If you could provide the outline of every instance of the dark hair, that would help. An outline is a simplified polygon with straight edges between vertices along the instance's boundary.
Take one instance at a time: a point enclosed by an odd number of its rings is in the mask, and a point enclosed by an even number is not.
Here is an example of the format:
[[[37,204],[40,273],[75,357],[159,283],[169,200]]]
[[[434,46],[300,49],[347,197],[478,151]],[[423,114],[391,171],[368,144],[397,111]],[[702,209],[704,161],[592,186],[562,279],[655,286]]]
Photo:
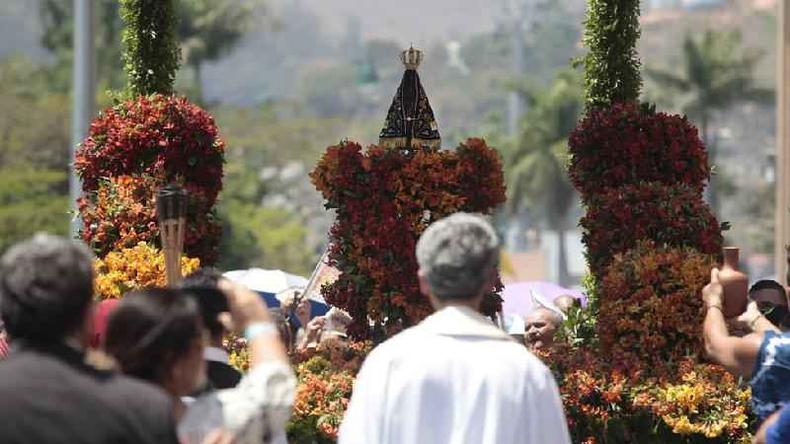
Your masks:
[[[217,287],[219,280],[224,279],[220,271],[212,267],[203,267],[196,270],[192,273],[184,278],[179,284],[179,288],[208,287]]]
[[[75,332],[83,323],[88,314],[93,295],[93,253],[83,244],[53,235],[37,234],[32,238],[17,244],[7,251],[0,261],[0,311],[7,331],[12,338],[45,344],[62,341],[64,337]]]
[[[766,290],[775,290],[781,293],[782,297],[786,299],[786,292],[785,287],[778,282],[774,280],[761,280],[754,283],[749,290],[749,294],[757,291]]]
[[[225,295],[219,289],[217,285],[222,276],[220,272],[213,268],[206,267],[197,270],[187,277],[179,284],[179,288],[194,298],[199,307],[204,326],[208,329],[213,339],[220,337],[226,332],[223,326],[218,319],[220,313],[229,311],[229,307]]]
[[[109,318],[105,345],[106,351],[117,360],[124,373],[155,383],[161,383],[166,378],[168,370],[173,363],[188,353],[195,340],[201,337],[202,329],[198,307],[194,299],[179,291],[171,289],[152,288],[128,293]]]

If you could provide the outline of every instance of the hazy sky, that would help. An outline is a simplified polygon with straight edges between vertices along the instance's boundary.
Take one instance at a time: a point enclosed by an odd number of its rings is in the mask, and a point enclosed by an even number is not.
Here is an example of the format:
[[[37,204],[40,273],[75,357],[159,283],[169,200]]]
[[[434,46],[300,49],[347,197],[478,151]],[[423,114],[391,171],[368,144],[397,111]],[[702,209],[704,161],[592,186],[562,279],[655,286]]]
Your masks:
[[[505,5],[511,0],[267,0],[267,5],[276,11],[288,4],[298,4],[303,8],[320,17],[325,30],[337,35],[345,33],[351,17],[359,17],[363,39],[389,39],[397,41],[402,45],[406,46],[412,43],[416,46],[426,47],[437,40],[454,39],[462,39],[472,34],[492,30],[505,15]]]

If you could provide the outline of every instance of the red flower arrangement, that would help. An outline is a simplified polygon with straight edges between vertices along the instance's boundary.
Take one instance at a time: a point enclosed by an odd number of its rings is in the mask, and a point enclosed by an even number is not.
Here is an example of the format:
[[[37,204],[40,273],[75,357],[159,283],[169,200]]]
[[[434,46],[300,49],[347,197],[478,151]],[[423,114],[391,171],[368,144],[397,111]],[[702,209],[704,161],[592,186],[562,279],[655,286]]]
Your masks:
[[[615,188],[644,181],[670,184],[683,184],[700,193],[711,176],[707,160],[707,153],[696,128],[683,116],[655,112],[653,107],[630,102],[615,104],[609,108],[595,109],[589,112],[569,137],[569,149],[571,156],[569,171],[571,181],[585,199],[609,188]]]
[[[751,442],[747,427],[748,389],[741,386],[720,367],[699,363],[701,340],[699,333],[702,316],[700,292],[721,252],[723,224],[719,224],[700,194],[710,176],[705,149],[696,130],[685,117],[656,113],[651,107],[627,103],[591,110],[574,131],[569,141],[571,154],[570,177],[586,203],[587,213],[580,222],[592,275],[591,297],[597,319],[595,338],[572,346],[561,346],[545,357],[557,375],[573,438],[578,442],[703,443]]]
[[[78,202],[83,226],[80,234],[83,240],[94,249],[99,256],[103,257],[110,252],[134,246],[143,241],[157,247],[160,242],[155,205],[155,197],[157,190],[165,184],[159,179],[146,175],[138,176],[119,176],[100,181],[97,190],[83,196]],[[187,212],[188,225],[185,235],[185,254],[190,257],[196,257],[205,263],[211,263],[216,259],[219,240],[222,229],[207,198],[202,193],[202,189],[188,185],[189,197]]]
[[[618,256],[608,268],[600,284],[601,293],[606,295],[600,302],[597,334],[604,352],[610,356],[615,367],[631,370],[638,369],[649,374],[663,369],[666,362],[676,362],[685,357],[699,357],[702,351],[702,343],[700,332],[703,316],[702,301],[698,294],[709,280],[710,269],[716,265],[715,257],[687,248],[666,248],[649,241],[643,241],[626,253]]]
[[[580,222],[583,232],[583,241],[587,247],[588,262],[593,273],[600,276],[616,254],[625,252],[636,246],[640,240],[653,240],[658,245],[664,245],[695,248],[702,253],[720,255],[723,239],[720,231],[727,228],[719,224],[708,206],[697,191],[683,185],[667,186],[657,182],[624,185],[590,196],[587,201],[587,212]]]
[[[329,147],[310,177],[326,201],[326,208],[336,209],[336,220],[330,231],[329,263],[341,272],[338,280],[322,289],[327,302],[347,310],[355,320],[348,328],[349,334],[357,338],[366,338],[369,334],[368,318],[385,327],[391,332],[418,322],[432,312],[429,303],[420,293],[416,275],[417,265],[414,250],[420,234],[431,222],[459,211],[489,213],[506,199],[500,156],[481,139],[470,139],[453,151],[427,148],[418,150],[394,150],[373,146],[364,151],[360,145],[351,142]],[[502,301],[496,293],[501,287],[500,283],[485,300],[484,312],[494,314]]]
[[[188,255],[200,258],[203,263],[212,264],[216,258],[220,228],[213,209],[218,194],[221,189],[224,158],[224,143],[219,137],[217,128],[211,115],[182,97],[155,94],[150,96],[140,96],[106,109],[92,122],[88,136],[78,149],[74,166],[82,179],[84,196],[80,202],[80,210],[84,220],[82,236],[101,256],[116,248],[132,245],[141,240],[156,240],[158,236],[154,215],[153,195],[162,184],[177,181],[189,191],[188,227],[184,248]]]
[[[89,135],[79,148],[75,162],[75,167],[83,182],[83,190],[89,192],[97,189],[102,179],[125,175],[149,174],[169,182],[181,178],[185,185],[193,185],[203,190],[207,198],[213,203],[222,186],[224,143],[220,138],[212,116],[183,97],[155,94],[150,96],[140,96],[104,110],[91,124]]]

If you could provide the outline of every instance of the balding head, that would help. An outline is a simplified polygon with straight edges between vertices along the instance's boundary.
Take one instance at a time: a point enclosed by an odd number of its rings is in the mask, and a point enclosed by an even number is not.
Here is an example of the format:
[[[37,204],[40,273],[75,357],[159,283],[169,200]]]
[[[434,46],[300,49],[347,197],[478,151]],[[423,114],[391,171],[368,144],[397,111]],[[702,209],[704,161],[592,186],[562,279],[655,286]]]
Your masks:
[[[525,336],[526,344],[532,348],[538,349],[550,347],[554,342],[554,336],[561,325],[562,319],[559,314],[545,307],[539,307],[525,317]]]

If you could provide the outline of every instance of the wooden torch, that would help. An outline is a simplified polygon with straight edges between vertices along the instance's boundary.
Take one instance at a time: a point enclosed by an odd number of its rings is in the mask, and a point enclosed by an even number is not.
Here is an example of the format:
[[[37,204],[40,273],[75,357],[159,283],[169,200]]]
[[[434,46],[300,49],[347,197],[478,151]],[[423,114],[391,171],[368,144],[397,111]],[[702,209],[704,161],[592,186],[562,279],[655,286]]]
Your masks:
[[[165,260],[167,286],[176,286],[182,279],[180,259],[183,251],[186,223],[187,201],[187,190],[176,184],[170,184],[161,188],[158,193],[156,203],[162,248]]]

